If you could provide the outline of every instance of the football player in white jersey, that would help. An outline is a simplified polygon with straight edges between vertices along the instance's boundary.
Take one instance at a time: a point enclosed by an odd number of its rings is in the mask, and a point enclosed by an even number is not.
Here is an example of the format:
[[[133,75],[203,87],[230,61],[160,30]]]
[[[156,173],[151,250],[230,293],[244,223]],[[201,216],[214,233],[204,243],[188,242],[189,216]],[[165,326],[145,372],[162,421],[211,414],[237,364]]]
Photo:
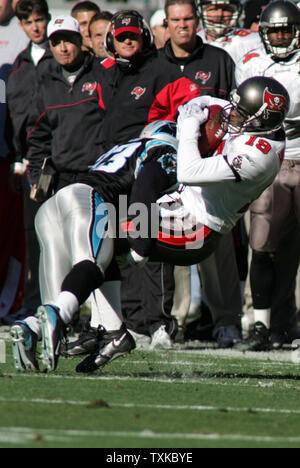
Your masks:
[[[242,84],[233,95],[231,103],[207,96],[195,99],[181,108],[178,123],[177,177],[182,186],[179,190],[158,200],[160,215],[159,230],[154,230],[155,234],[149,258],[180,265],[190,265],[205,259],[215,248],[220,237],[228,233],[243,214],[252,200],[256,199],[273,181],[279,170],[285,147],[285,135],[282,124],[289,107],[289,97],[287,91],[277,81],[270,78],[255,77]],[[56,368],[60,343],[64,327],[78,309],[80,297],[89,295],[93,289],[100,286],[107,268],[114,254],[114,242],[106,228],[110,222],[107,205],[107,184],[111,179],[110,196],[114,201],[120,192],[120,182],[125,183],[128,176],[125,171],[127,164],[134,175],[145,160],[145,154],[139,147],[150,143],[136,140],[114,150],[100,160],[91,174],[91,178],[86,177],[83,183],[64,188],[44,204],[37,218],[37,225],[42,249],[43,267],[41,271],[45,284],[53,275],[53,268],[61,276],[61,270],[66,273],[59,294],[40,309],[39,321],[32,317],[16,324],[12,329],[15,359],[20,368],[37,368],[35,357],[38,327],[42,336],[44,359],[51,371]],[[76,367],[77,372],[86,373],[96,370],[116,357],[129,351],[134,347],[118,316],[109,318],[121,327],[110,335],[110,339],[100,342],[99,352],[88,357]],[[208,106],[216,103],[224,107],[221,114],[222,128],[227,131],[226,137],[212,157],[203,159],[199,149],[200,126],[208,119]],[[140,263],[146,260],[135,249],[139,244],[139,238],[135,234],[134,221],[130,227],[131,258]],[[165,162],[172,163],[174,154],[162,154],[158,147],[158,159],[165,167]],[[134,183],[143,185],[142,173],[148,178],[146,163]],[[66,272],[66,267],[70,254],[78,259],[77,263]],[[120,157],[115,172],[110,172],[115,166],[117,149]],[[50,219],[52,233],[50,246],[48,241]],[[147,134],[148,138],[156,138],[157,129],[153,129],[153,136]],[[134,144],[140,152],[140,156],[135,157]],[[74,202],[70,204],[70,191]],[[67,252],[62,251],[65,242]],[[98,176],[102,182],[99,187]],[[166,141],[160,144],[166,147]],[[96,195],[93,187],[97,187]]]
[[[222,239],[218,249],[204,262],[198,267],[201,278],[203,292],[212,315],[214,324],[213,336],[221,348],[231,347],[240,340],[240,317],[242,313],[242,306],[244,299],[244,290],[246,282],[248,261],[248,243],[241,234],[245,229],[243,217],[232,233],[228,233],[228,239]],[[243,13],[243,9],[240,0],[199,0],[198,7],[199,15],[203,28],[198,33],[204,42],[223,49],[229,54],[235,63],[248,51],[259,46],[261,42],[259,34],[253,32],[249,29],[241,28],[239,24]],[[218,294],[216,294],[216,286],[218,282],[217,288]]]
[[[215,46],[225,49],[232,58],[236,64],[242,56],[250,50],[257,47],[261,44],[261,40],[259,34],[238,26],[243,10],[242,6],[239,0],[200,0],[198,5],[199,13],[203,28],[199,30],[198,35],[206,42],[210,43]]]
[[[261,14],[259,26],[259,32],[263,42],[262,46],[249,52],[238,62],[236,70],[236,78],[238,84],[251,76],[256,75],[276,78],[289,92],[291,103],[290,110],[285,119],[285,126],[287,141],[284,161],[280,172],[275,182],[251,207],[251,213],[250,244],[253,250],[253,257],[250,272],[255,324],[248,340],[242,348],[254,350],[268,349],[271,345],[269,333],[271,317],[271,309],[276,277],[275,271],[276,255],[282,233],[293,210],[299,222],[300,218],[300,183],[299,179],[300,167],[300,32],[300,10],[294,3],[284,0],[278,0],[269,4]],[[289,285],[285,284],[286,273],[280,281],[283,298],[288,295],[288,291],[284,291],[284,287],[291,287],[292,279],[289,280]],[[294,259],[290,259],[284,269],[290,272]],[[284,335],[291,330],[276,330]]]

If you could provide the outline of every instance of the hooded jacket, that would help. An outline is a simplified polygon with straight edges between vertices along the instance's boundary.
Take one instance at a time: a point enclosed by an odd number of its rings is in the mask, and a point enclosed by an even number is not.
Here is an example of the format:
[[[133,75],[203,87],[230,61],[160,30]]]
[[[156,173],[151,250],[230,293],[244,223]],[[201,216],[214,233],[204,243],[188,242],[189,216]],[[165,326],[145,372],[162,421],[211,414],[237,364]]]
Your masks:
[[[57,173],[77,174],[88,171],[99,155],[99,149],[103,111],[99,104],[98,86],[101,79],[102,70],[98,59],[86,54],[83,65],[72,86],[64,77],[61,66],[58,64],[50,71],[49,75],[42,78],[34,98],[32,111],[29,119],[27,139],[28,144],[29,174],[32,183],[36,183],[39,176],[44,158],[51,157]]]
[[[191,99],[200,95],[198,86],[188,78],[184,76],[176,64],[166,61],[164,57],[159,55],[155,47],[151,47],[136,56],[133,63],[129,66],[125,64],[123,66],[111,59],[103,60],[102,65],[105,70],[104,79],[101,83],[102,108],[107,110],[103,123],[102,132],[102,141],[101,145],[104,152],[116,145],[126,143],[131,139],[138,137],[144,126],[156,120],[176,120],[178,107]]]
[[[228,100],[231,90],[235,88],[235,64],[227,52],[219,48],[212,45],[203,43],[202,39],[197,36],[197,44],[191,55],[183,59],[175,56],[169,39],[164,48],[160,49],[159,53],[161,57],[165,59],[167,63],[176,65],[181,71],[182,75],[188,78],[199,86],[201,95],[208,95],[222,99]]]

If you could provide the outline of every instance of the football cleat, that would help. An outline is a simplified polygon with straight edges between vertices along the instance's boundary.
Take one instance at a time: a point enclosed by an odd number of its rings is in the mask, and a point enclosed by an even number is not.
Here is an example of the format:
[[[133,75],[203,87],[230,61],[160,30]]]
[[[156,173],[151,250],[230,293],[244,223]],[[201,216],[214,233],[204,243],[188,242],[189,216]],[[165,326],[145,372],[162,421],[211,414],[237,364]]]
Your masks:
[[[38,338],[36,334],[23,322],[17,322],[10,328],[10,334],[12,342],[14,365],[17,370],[25,371],[26,370],[32,371],[39,370],[39,366],[37,361],[36,354]]]
[[[131,334],[126,329],[124,324],[118,331],[105,331],[103,334],[98,352],[89,356],[80,363],[76,368],[76,372],[81,373],[88,373],[93,372],[109,363],[111,361],[123,355],[131,352],[136,347],[135,342]]]
[[[220,349],[225,349],[230,348],[236,345],[241,342],[241,336],[237,326],[233,325],[226,325],[228,326],[223,326],[219,327],[216,331],[213,332],[213,336],[215,337],[217,342]]]
[[[51,305],[45,305],[38,308],[37,316],[40,324],[42,336],[42,359],[44,364],[48,370],[53,371],[57,368],[61,345],[66,333],[66,327],[63,321],[59,315],[59,309]]]
[[[151,350],[160,349],[171,349],[173,345],[172,342],[170,335],[167,333],[165,325],[161,325],[151,336],[151,340],[150,347]]]
[[[78,339],[76,341],[70,342],[61,347],[60,354],[65,357],[81,356],[89,354],[95,354],[99,349],[100,340],[102,339],[103,331],[102,327],[95,328],[88,326],[79,335]]]
[[[249,336],[248,338],[235,346],[235,348],[244,351],[267,351],[271,349],[270,334],[269,330],[267,328],[264,324],[260,322],[255,322],[250,329]]]

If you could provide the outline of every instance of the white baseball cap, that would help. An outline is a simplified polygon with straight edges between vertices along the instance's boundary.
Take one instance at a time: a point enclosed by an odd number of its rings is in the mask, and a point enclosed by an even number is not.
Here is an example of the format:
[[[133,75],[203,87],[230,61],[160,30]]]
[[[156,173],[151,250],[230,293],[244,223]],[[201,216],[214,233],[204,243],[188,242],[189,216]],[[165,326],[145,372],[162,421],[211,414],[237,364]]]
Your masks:
[[[80,34],[80,29],[79,24],[77,20],[71,16],[66,16],[62,15],[51,20],[48,25],[47,30],[47,32],[48,38],[56,32],[65,31],[76,33]]]
[[[165,12],[163,9],[159,9],[153,14],[150,20],[150,27],[152,28],[156,26],[162,26],[166,17]]]

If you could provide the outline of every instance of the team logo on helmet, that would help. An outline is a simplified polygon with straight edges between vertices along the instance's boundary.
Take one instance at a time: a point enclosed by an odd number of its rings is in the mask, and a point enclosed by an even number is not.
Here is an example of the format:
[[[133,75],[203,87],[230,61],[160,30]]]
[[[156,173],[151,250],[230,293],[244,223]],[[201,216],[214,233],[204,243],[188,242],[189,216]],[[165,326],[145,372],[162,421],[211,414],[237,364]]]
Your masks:
[[[267,104],[267,110],[271,112],[277,112],[284,113],[287,104],[286,99],[283,95],[271,93],[268,88],[265,88],[264,95],[264,103]]]
[[[195,78],[197,80],[201,80],[201,83],[204,84],[209,80],[211,76],[211,72],[206,72],[200,71],[196,73]]]
[[[131,95],[135,96],[136,101],[137,100],[141,98],[144,94],[146,92],[146,88],[143,88],[138,86],[136,87],[132,90]]]
[[[82,92],[86,92],[91,96],[94,92],[97,86],[97,84],[96,82],[92,83],[87,82],[83,84],[82,88]]]

